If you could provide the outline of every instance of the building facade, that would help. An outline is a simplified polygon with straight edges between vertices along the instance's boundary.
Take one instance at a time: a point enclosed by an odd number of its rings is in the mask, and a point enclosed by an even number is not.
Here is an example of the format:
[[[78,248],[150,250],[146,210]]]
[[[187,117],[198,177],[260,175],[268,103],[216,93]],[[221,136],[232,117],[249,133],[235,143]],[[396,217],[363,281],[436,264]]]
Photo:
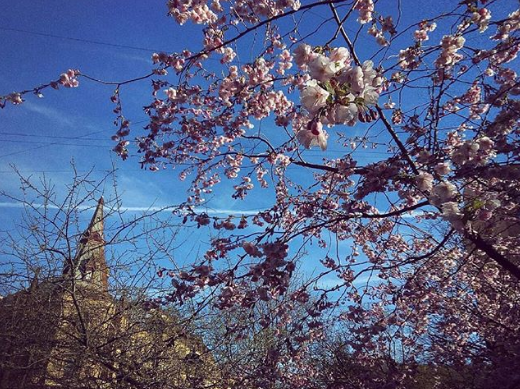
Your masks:
[[[66,260],[61,277],[39,281],[35,278],[29,288],[0,299],[0,389],[89,388],[148,388],[161,389],[215,387],[216,371],[213,359],[201,340],[183,330],[174,317],[163,310],[145,310],[140,303],[126,302],[114,299],[109,292],[109,270],[105,257],[103,199],[100,199],[90,224],[81,237],[74,258]]]

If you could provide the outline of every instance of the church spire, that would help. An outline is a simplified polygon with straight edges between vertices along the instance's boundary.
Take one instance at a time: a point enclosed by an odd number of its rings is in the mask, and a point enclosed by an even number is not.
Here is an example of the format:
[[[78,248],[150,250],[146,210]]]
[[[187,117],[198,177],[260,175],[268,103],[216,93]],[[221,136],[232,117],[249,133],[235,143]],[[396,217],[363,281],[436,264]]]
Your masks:
[[[91,221],[86,231],[81,236],[75,257],[72,262],[73,268],[73,274],[75,279],[89,282],[106,290],[108,289],[108,268],[106,262],[104,248],[105,244],[104,237],[104,216],[103,214],[104,200],[102,196],[98,202],[97,206]],[[67,264],[64,269],[64,274],[71,274],[70,269],[70,264]]]

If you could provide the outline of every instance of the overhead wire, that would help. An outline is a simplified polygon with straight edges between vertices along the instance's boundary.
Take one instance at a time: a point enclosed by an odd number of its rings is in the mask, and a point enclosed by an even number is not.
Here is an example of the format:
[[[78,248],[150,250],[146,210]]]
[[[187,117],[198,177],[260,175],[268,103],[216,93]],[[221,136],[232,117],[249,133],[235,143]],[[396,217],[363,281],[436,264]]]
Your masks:
[[[46,33],[27,30],[23,29],[2,27],[0,25],[0,30],[7,31],[17,32],[47,37],[68,40],[78,42],[94,44],[112,47],[122,48],[142,51],[151,52],[165,52],[168,50],[161,50],[128,45],[111,43],[101,41],[78,38]]]
[[[27,30],[23,29],[15,28],[4,27],[0,26],[0,30],[4,31],[8,31],[28,34],[50,38],[68,40],[76,42],[87,43],[91,44],[117,48],[123,49],[127,49],[141,51],[145,51],[151,53],[156,53],[163,52],[167,53],[172,51],[170,50],[162,50],[142,47],[129,45],[106,42],[73,37],[54,34],[40,32]],[[218,61],[220,64],[220,59],[212,57],[209,57],[205,60],[214,61]]]
[[[4,158],[10,156],[21,154],[27,152],[33,151],[46,147],[54,145],[60,145],[59,142],[51,142],[42,145],[27,149],[21,150],[14,152],[6,154],[0,155],[0,158]],[[100,131],[91,132],[80,136],[67,138],[67,139],[76,140],[82,140],[87,137],[91,135],[95,135],[107,131],[105,130],[98,130]],[[142,121],[135,122],[135,124],[146,122],[146,120],[140,120]],[[19,143],[28,143],[24,141],[23,141],[19,141]],[[28,135],[26,136],[31,136],[28,134],[24,134],[23,136]],[[53,137],[55,136],[49,135],[49,137]],[[0,133],[1,136],[3,134],[1,133]]]
[[[21,140],[3,139],[2,142],[17,143],[23,143],[40,144],[48,146],[69,146],[92,147],[97,147],[101,148],[110,147],[114,145],[112,143],[100,144],[81,144],[75,143],[53,142],[34,141],[26,140]],[[393,153],[383,151],[367,150],[362,150],[350,151],[347,149],[328,149],[327,152],[338,153],[344,153],[348,152],[359,155],[359,154],[376,155],[389,155]],[[109,139],[105,138],[89,138],[67,137],[62,138],[73,140],[88,141],[105,141]],[[310,150],[305,153],[307,155],[322,155],[325,153],[318,151]],[[44,138],[46,136],[40,136]]]
[[[33,151],[39,149],[57,144],[60,142],[50,142],[52,143],[43,144],[43,145],[28,149],[20,150],[19,151],[6,154],[0,155],[0,158],[4,158],[10,156],[24,153],[29,151]],[[75,139],[80,139],[87,136],[92,135],[98,134],[105,131],[106,130],[99,130],[101,131],[97,131],[86,134],[85,135],[76,137]]]
[[[50,38],[68,40],[72,41],[119,48],[151,52],[168,51],[136,46],[99,41],[47,33],[17,28],[13,28],[0,26],[0,30],[22,33]],[[0,135],[31,137],[35,137],[53,139],[84,140],[89,141],[101,141],[106,139],[96,138],[85,138],[88,136],[104,132],[104,130],[99,131],[75,137],[44,135],[36,135],[17,133],[0,133]],[[1,155],[0,158],[16,155],[50,146],[71,146],[94,147],[106,147],[103,145],[81,145],[69,143],[57,142],[50,142],[39,146]],[[4,141],[12,143],[40,143],[42,142],[28,141],[21,141],[4,139]],[[375,154],[387,154],[380,152],[371,152],[365,151],[366,153]],[[332,152],[342,152],[345,150],[328,150]],[[147,121],[147,120],[136,122],[133,124],[137,124]],[[210,58],[208,59],[219,60],[215,58]]]

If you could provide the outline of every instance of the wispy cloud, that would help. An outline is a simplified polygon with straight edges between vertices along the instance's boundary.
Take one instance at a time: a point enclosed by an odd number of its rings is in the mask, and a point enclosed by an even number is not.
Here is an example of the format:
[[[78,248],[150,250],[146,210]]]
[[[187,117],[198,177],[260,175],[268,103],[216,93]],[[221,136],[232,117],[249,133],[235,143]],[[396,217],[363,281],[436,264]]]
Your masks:
[[[195,208],[196,213],[204,212],[209,215],[247,215],[245,216],[252,215],[256,215],[257,213],[263,211],[261,210],[242,210],[244,211],[237,209],[218,209],[210,208],[212,209],[204,208]]]
[[[34,203],[28,202],[0,202],[0,208],[25,208],[23,207],[29,206],[35,208],[45,208],[43,207],[50,209],[61,209],[61,207],[55,205],[49,204]],[[93,209],[93,207],[91,206],[90,206],[85,205],[81,206],[74,207],[80,210]]]
[[[69,117],[64,113],[57,110],[53,108],[47,107],[41,104],[34,104],[28,101],[24,103],[23,107],[28,110],[35,113],[39,114],[54,122],[59,124],[63,126],[70,126],[74,125],[74,120]]]
[[[173,205],[169,206],[131,206],[127,207],[123,206],[117,209],[118,211],[125,212],[159,212],[170,213],[175,210],[179,209],[179,205]],[[194,208],[194,212],[201,213],[203,212],[209,215],[239,215],[237,216],[246,215],[255,215],[258,211],[246,211],[223,209],[210,209]],[[35,208],[41,208],[45,207],[49,209],[53,209],[57,210],[61,208],[60,206],[48,204],[36,203],[14,202],[0,202],[0,208],[23,208],[28,205]],[[90,210],[94,208],[94,205],[80,205],[73,208],[80,210]]]
[[[23,208],[27,206],[38,209],[39,208],[44,208],[56,210],[63,208],[57,205],[37,203],[25,202],[0,202],[0,208]],[[168,213],[177,208],[176,206],[171,206],[167,207],[121,207],[117,210],[124,212],[126,211],[131,212],[168,212]],[[94,209],[94,205],[79,205],[74,207],[74,209],[81,210],[90,210]]]
[[[321,279],[317,281],[317,287],[325,289],[331,289],[338,286],[342,285],[346,282],[341,279],[336,277],[334,278],[327,278]],[[358,287],[368,284],[371,285],[375,284],[380,281],[376,276],[372,275],[362,275],[354,280],[352,283],[353,286]]]

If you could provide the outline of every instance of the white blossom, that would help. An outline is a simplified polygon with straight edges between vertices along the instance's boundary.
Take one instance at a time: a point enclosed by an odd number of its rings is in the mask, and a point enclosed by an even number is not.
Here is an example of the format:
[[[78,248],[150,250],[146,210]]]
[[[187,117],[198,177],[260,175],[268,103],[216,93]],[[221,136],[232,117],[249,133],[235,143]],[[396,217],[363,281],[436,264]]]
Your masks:
[[[319,86],[315,80],[309,80],[303,88],[301,95],[301,103],[307,110],[311,114],[315,114],[318,110],[326,105],[328,96],[331,94],[324,89]]]
[[[434,179],[432,175],[426,172],[420,172],[416,177],[417,186],[420,190],[424,192],[427,191],[431,191],[433,186],[433,179]]]
[[[309,62],[309,68],[310,76],[314,79],[324,82],[330,80],[335,74],[338,70],[335,63],[325,56],[323,55],[318,55]]]
[[[314,146],[319,146],[324,152],[327,147],[327,142],[328,134],[323,130],[323,126],[321,122],[317,121],[313,121],[309,123],[306,129],[301,129],[296,135],[298,140],[304,147],[308,149]]]

